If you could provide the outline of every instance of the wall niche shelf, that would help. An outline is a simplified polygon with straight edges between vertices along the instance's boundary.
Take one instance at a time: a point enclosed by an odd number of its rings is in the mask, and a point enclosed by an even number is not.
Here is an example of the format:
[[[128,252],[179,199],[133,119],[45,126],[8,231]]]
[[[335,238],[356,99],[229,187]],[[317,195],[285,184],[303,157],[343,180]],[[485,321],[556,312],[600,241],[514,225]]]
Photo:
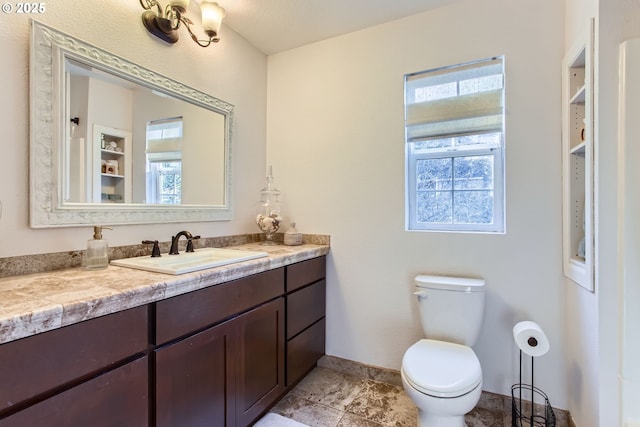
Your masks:
[[[569,103],[572,104],[583,104],[585,103],[586,95],[586,85],[582,85],[575,94],[570,100]]]
[[[93,132],[93,176],[92,201],[98,203],[131,203],[132,184],[131,179],[132,170],[131,165],[131,150],[132,136],[131,132],[100,125],[94,125]]]
[[[570,149],[570,154],[580,156],[584,156],[585,154],[586,145],[584,141],[582,141],[582,142],[575,146]]]
[[[594,292],[594,203],[593,169],[594,161],[593,90],[594,86],[593,67],[594,21],[590,20],[587,32],[567,53],[562,64],[562,90],[563,119],[562,146],[563,168],[563,271],[566,277],[590,291]]]

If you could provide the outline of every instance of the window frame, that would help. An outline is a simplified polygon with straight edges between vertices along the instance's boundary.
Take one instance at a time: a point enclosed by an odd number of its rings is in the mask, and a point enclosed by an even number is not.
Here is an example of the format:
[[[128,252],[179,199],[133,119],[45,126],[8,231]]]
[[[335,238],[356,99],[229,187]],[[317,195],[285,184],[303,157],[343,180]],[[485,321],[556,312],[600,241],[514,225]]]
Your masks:
[[[505,62],[504,56],[498,56],[492,58],[404,75],[405,117],[405,227],[406,231],[421,231],[506,234],[506,214],[505,141],[506,137],[504,122],[506,118],[504,102],[506,81]],[[432,139],[439,139],[472,135],[479,135],[487,132],[487,128],[475,131],[467,129],[461,132],[421,138],[409,137],[409,130],[413,124],[408,123],[408,85],[416,86],[410,79],[421,74],[436,72],[441,78],[444,70],[450,69],[452,75],[460,68],[497,60],[501,60],[502,74],[502,85],[501,89],[502,101],[501,114],[502,118],[500,127],[488,131],[498,133],[501,141],[497,144],[455,145],[444,147],[415,150],[416,142]],[[417,210],[418,194],[416,175],[418,161],[428,159],[451,159],[453,163],[455,158],[471,157],[476,156],[493,156],[493,220],[490,224],[474,223],[456,223],[452,214],[451,222],[443,223],[419,222]],[[456,190],[453,186],[450,190],[454,201],[451,208],[453,213],[455,206],[455,192],[467,191],[463,189]],[[422,89],[427,90],[428,85]]]
[[[175,159],[169,159],[150,161],[147,162],[147,169],[148,167],[147,178],[148,181],[146,194],[148,203],[160,205],[180,205],[181,203],[182,193],[181,182],[179,188],[180,191],[172,193],[166,193],[162,191],[162,175],[168,175],[181,176],[181,158],[179,157]],[[162,167],[158,167],[159,164],[163,164],[165,163],[176,163],[180,165],[170,169]],[[167,203],[163,202],[163,196],[167,195],[173,198],[173,203]]]
[[[448,148],[441,150],[422,150],[415,152],[413,143],[406,143],[406,178],[407,196],[406,219],[408,231],[436,231],[492,233],[500,233],[504,232],[504,150],[504,131],[503,131],[500,145],[492,145],[472,146],[472,148]],[[476,156],[493,156],[493,222],[489,224],[467,223],[440,223],[418,222],[416,210],[417,206],[416,167],[418,161],[429,159],[451,159]],[[451,193],[455,196],[456,191],[466,191],[452,188]]]

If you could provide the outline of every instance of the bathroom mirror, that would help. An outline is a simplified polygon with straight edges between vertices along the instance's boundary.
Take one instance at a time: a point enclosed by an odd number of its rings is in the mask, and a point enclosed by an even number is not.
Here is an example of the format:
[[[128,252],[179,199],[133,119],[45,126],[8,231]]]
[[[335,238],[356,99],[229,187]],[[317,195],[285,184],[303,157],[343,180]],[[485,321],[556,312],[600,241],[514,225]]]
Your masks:
[[[231,132],[233,105],[152,71],[102,49],[32,20],[30,95],[31,121],[30,152],[31,227],[51,227],[90,224],[125,224],[225,220],[232,219],[231,186]]]

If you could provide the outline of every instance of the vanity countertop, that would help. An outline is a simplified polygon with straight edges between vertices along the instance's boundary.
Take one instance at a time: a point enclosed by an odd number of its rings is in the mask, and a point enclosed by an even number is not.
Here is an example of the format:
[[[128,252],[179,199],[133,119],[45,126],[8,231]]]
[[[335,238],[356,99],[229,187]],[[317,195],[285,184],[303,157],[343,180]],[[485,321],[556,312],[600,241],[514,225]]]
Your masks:
[[[307,244],[299,246],[265,246],[255,243],[233,246],[238,249],[267,252],[269,256],[252,260],[176,276],[109,265],[105,270],[89,271],[79,267],[51,272],[0,278],[0,344],[104,315],[150,303],[213,285],[226,282],[327,254],[329,250],[329,245]]]

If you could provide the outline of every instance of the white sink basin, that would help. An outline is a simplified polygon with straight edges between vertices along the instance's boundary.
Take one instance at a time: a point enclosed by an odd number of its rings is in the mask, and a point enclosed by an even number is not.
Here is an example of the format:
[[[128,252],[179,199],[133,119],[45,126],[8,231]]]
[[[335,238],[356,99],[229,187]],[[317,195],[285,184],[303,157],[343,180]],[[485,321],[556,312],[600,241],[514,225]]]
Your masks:
[[[196,271],[230,264],[250,260],[267,256],[267,252],[262,252],[220,248],[201,248],[192,253],[182,252],[177,255],[172,255],[164,254],[160,257],[153,257],[147,256],[122,259],[110,261],[112,265],[168,274],[178,275]]]

